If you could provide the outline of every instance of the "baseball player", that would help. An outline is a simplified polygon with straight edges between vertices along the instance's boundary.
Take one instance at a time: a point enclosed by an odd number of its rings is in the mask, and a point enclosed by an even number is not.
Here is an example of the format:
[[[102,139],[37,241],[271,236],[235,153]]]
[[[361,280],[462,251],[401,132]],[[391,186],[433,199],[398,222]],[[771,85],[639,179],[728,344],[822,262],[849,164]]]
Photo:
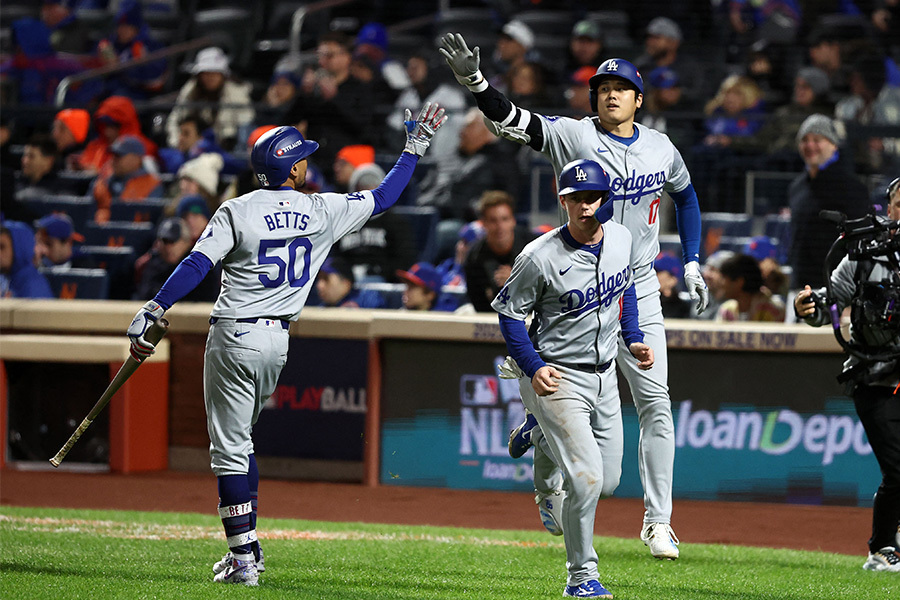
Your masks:
[[[466,86],[473,94],[480,109],[499,134],[543,153],[549,158],[557,174],[572,160],[587,158],[597,161],[610,176],[613,220],[627,227],[632,234],[635,284],[641,328],[656,357],[656,369],[640,371],[631,360],[621,360],[619,364],[629,384],[640,422],[639,465],[644,492],[645,512],[641,537],[656,558],[678,558],[678,540],[671,528],[674,429],[667,383],[667,356],[658,282],[652,263],[658,252],[660,198],[664,189],[675,201],[677,227],[682,241],[685,285],[701,313],[708,303],[708,291],[698,268],[701,225],[699,204],[682,157],[666,136],[634,122],[634,117],[643,100],[642,76],[632,64],[622,59],[610,59],[601,64],[589,82],[591,104],[598,116],[579,119],[540,115],[517,107],[486,82],[479,68],[480,58],[478,46],[471,52],[461,34],[445,34],[440,49],[460,83]],[[532,441],[527,421],[510,435],[510,453],[524,452]],[[535,450],[535,482],[551,478],[542,472],[541,448]],[[628,358],[628,348],[620,341],[619,355]]]
[[[612,215],[608,175],[596,161],[583,159],[569,163],[562,170],[559,180],[560,205],[567,214],[569,222],[528,244],[515,260],[510,277],[491,305],[499,314],[500,326],[511,356],[502,369],[502,377],[518,376],[523,402],[541,427],[542,437],[564,476],[567,495],[560,512],[567,557],[568,579],[563,596],[613,598],[598,580],[597,555],[591,542],[598,499],[610,496],[619,483],[623,448],[621,409],[614,366],[620,330],[631,363],[641,370],[653,367],[653,350],[645,344],[638,323],[631,231],[609,220]],[[523,321],[533,311],[531,337]]]
[[[149,325],[198,284],[218,260],[223,262],[222,288],[211,314],[204,364],[204,397],[210,441],[211,467],[218,479],[219,511],[230,551],[213,568],[215,582],[256,585],[265,565],[256,532],[258,476],[251,433],[263,404],[273,391],[287,358],[289,321],[297,321],[318,272],[334,243],[346,234],[358,231],[369,218],[385,211],[397,201],[436,130],[446,121],[443,108],[427,102],[414,122],[407,110],[407,143],[397,162],[377,189],[346,194],[306,194],[298,191],[304,184],[308,158],[318,147],[317,142],[306,140],[294,127],[281,127],[266,133],[255,143],[250,155],[253,169],[262,188],[222,204],[190,253],[152,299],[139,310],[127,331],[134,355],[149,356],[155,347],[143,337]]]

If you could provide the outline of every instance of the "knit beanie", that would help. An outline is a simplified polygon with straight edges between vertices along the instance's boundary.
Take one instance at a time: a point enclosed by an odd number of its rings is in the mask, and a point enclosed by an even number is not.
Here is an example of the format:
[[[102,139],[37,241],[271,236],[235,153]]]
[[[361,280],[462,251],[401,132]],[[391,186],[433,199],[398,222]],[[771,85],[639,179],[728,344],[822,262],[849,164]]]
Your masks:
[[[219,174],[224,165],[222,157],[217,153],[205,153],[184,163],[179,169],[177,173],[177,178],[186,177],[197,183],[203,191],[210,195],[216,195],[218,190]]]
[[[805,135],[812,133],[820,135],[826,138],[837,146],[840,142],[838,132],[832,119],[822,114],[813,114],[806,118],[803,122],[797,134],[796,141],[798,145]]]
[[[85,142],[88,133],[90,122],[90,115],[86,110],[80,109],[65,109],[56,114],[56,119],[62,122],[71,132],[76,142],[80,144]]]
[[[350,176],[349,185],[349,189],[353,191],[371,190],[377,187],[382,181],[386,175],[384,170],[378,165],[374,163],[367,163],[357,167]]]
[[[799,70],[797,74],[797,78],[804,80],[810,87],[816,96],[821,96],[829,90],[830,84],[828,76],[824,71],[816,67],[806,67]]]

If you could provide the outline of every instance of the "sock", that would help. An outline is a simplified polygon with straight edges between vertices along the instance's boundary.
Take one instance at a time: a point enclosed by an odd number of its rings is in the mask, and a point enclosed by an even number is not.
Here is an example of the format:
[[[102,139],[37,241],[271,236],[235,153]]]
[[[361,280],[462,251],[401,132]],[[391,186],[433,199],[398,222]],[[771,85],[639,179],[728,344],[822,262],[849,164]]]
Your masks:
[[[250,496],[251,507],[250,520],[251,527],[255,532],[257,525],[258,503],[258,494],[259,474],[256,461],[254,454],[249,454],[249,468],[247,477]],[[259,545],[258,541],[253,541],[250,545],[256,561],[258,561],[260,557]]]
[[[229,547],[237,559],[244,560],[249,560],[252,555],[251,543],[256,541],[256,534],[251,519],[252,509],[247,475],[227,475],[218,477],[219,503],[219,514],[222,520]]]

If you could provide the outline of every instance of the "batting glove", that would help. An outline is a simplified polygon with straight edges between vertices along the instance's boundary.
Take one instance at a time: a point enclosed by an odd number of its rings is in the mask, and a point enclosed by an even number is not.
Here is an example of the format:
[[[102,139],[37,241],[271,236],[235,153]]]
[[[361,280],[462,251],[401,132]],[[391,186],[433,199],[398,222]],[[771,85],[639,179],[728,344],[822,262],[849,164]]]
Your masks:
[[[485,80],[479,68],[480,62],[480,50],[477,46],[470,50],[461,34],[446,33],[441,39],[439,51],[445,58],[459,83],[471,89],[477,87]]]
[[[700,272],[699,263],[696,261],[691,261],[686,264],[684,268],[684,279],[687,290],[692,300],[697,301],[697,313],[701,315],[707,307],[709,302],[709,294],[707,286]]]
[[[155,351],[155,345],[147,340],[143,337],[150,326],[164,315],[165,311],[162,306],[151,300],[146,303],[137,313],[131,323],[127,331],[127,335],[131,341],[131,352],[133,357],[137,360],[141,361],[152,355]]]
[[[417,118],[413,120],[409,109],[405,109],[405,124],[407,132],[407,140],[404,151],[420,156],[424,155],[434,134],[447,120],[444,109],[436,103],[427,102],[422,108]]]

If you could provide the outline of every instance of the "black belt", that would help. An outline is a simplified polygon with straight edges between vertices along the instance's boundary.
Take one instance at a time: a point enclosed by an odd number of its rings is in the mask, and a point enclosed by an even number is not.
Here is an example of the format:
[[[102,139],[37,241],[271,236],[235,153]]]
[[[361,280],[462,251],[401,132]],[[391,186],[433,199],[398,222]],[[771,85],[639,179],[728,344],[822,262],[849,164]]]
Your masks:
[[[286,320],[282,319],[278,319],[265,317],[260,317],[256,318],[249,318],[233,319],[239,323],[250,323],[254,324],[261,320],[265,320],[280,321],[281,325],[284,330],[288,330],[290,326],[290,322]],[[218,317],[210,317],[209,322],[210,324],[214,324],[221,319]]]
[[[554,364],[567,368],[590,373],[603,373],[607,371],[612,364],[614,359],[612,359],[602,364],[598,365],[591,363],[568,364],[554,361]]]

